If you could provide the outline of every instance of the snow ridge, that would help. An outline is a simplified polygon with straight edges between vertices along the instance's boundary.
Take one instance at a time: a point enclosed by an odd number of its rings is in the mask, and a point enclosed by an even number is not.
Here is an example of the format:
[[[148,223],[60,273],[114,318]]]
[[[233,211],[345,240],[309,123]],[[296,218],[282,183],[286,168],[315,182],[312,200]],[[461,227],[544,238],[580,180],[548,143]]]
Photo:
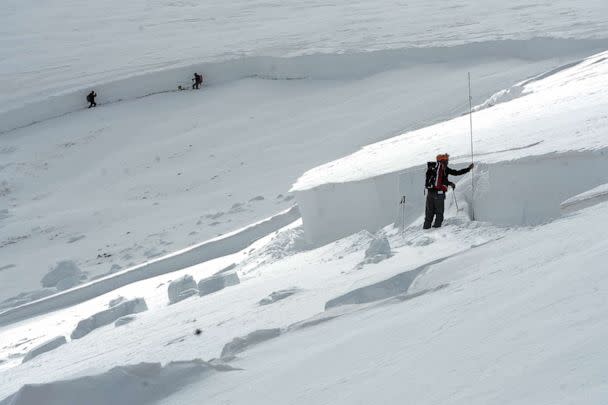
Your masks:
[[[90,89],[95,88],[98,94],[98,105],[136,99],[162,93],[176,92],[179,85],[190,88],[192,72],[203,72],[206,86],[213,86],[251,77],[270,80],[339,79],[356,79],[410,65],[430,63],[454,63],[476,59],[511,59],[538,60],[554,57],[565,57],[584,53],[588,54],[608,48],[608,39],[564,39],[539,37],[525,40],[490,40],[453,46],[421,47],[358,52],[315,54],[289,57],[251,56],[215,62],[191,64],[184,66],[155,70],[120,78],[114,81],[104,81],[92,82],[86,87],[70,88],[40,99],[31,98],[6,105],[0,105],[0,134],[87,108],[83,100]]]
[[[74,288],[58,294],[16,307],[0,313],[0,327],[33,316],[74,305],[132,283],[182,269],[216,258],[237,252],[259,239],[299,219],[299,211],[297,205],[272,217],[231,233],[173,253],[169,255],[122,271]]]

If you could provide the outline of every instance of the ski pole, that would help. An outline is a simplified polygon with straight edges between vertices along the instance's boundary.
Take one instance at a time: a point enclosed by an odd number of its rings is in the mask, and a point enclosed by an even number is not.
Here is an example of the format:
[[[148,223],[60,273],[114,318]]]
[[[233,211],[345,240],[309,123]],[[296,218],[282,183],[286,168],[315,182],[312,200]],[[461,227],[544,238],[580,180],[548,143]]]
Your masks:
[[[455,205],[456,205],[457,211],[459,211],[459,208],[457,202],[457,198],[456,200],[454,189],[452,193]]]
[[[472,103],[471,80],[471,75],[469,71],[468,76],[469,103],[470,110],[469,111],[470,133],[470,141],[471,159],[471,163],[474,163],[473,138],[473,131],[472,108]],[[474,210],[475,184],[474,186],[474,174],[471,170],[471,215],[473,220],[475,219]]]
[[[405,198],[407,197],[403,196],[403,200],[402,215],[402,233],[406,232],[405,231],[405,206],[406,202]]]
[[[405,196],[402,196],[400,200],[401,212],[401,231],[403,234],[405,227]]]

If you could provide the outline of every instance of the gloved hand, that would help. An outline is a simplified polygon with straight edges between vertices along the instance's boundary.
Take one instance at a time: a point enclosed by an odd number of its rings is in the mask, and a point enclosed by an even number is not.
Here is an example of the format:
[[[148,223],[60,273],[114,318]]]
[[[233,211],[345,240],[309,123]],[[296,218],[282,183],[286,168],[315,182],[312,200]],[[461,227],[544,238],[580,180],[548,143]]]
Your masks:
[[[452,187],[453,191],[455,188],[455,183],[451,182],[450,183],[449,181],[448,186]]]
[[[468,168],[469,168],[470,171],[474,166],[474,163],[471,163]]]

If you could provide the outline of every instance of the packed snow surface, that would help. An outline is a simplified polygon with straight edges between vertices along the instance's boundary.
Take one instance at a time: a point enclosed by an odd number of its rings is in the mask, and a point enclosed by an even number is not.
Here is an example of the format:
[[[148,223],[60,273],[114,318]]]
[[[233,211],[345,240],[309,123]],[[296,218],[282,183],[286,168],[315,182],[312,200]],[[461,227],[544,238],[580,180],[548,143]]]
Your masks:
[[[594,224],[608,220],[608,205],[604,203],[537,228],[505,229],[471,221],[449,204],[445,228],[425,233],[418,224],[402,232],[391,227],[383,231],[392,244],[394,257],[361,269],[356,268],[373,236],[363,232],[317,249],[305,251],[292,250],[286,257],[268,262],[276,243],[284,243],[298,228],[288,228],[256,245],[257,254],[240,253],[244,260],[236,267],[245,279],[241,284],[213,294],[168,305],[166,290],[146,281],[131,290],[151,297],[152,310],[139,314],[135,320],[118,328],[109,325],[32,360],[0,372],[0,399],[19,391],[48,395],[50,401],[70,395],[90,402],[114,399],[122,390],[100,389],[112,367],[128,368],[135,364],[218,358],[222,354],[240,372],[212,374],[203,378],[193,371],[181,374],[170,384],[151,384],[162,389],[162,404],[192,403],[200,400],[246,404],[283,403],[401,403],[404,390],[419,403],[483,404],[491,402],[550,404],[565,400],[575,403],[601,403],[608,389],[602,370],[606,352],[603,335],[607,310],[603,289],[608,287],[608,279],[598,262],[606,261],[608,235]],[[3,342],[10,343],[2,353],[16,353],[39,339],[68,329],[78,313],[106,303],[111,294],[92,302],[0,330]],[[258,305],[259,298],[294,285],[301,291],[272,305]],[[327,301],[361,290],[366,298],[325,309]],[[142,401],[150,391],[137,391],[132,401]],[[134,390],[140,385],[134,381],[123,388]],[[218,261],[206,270],[224,268]],[[33,392],[28,383],[41,384]],[[96,362],[81,361],[93,355]],[[92,384],[81,384],[85,375]],[[402,278],[414,271],[417,277]]]
[[[602,0],[571,1],[559,0],[548,2],[517,0],[506,2],[499,0],[416,0],[407,2],[350,0],[325,1],[267,0],[206,1],[136,0],[127,3],[118,0],[69,2],[54,0],[43,5],[34,0],[5,0],[0,5],[0,26],[2,30],[3,45],[0,51],[0,111],[14,108],[33,100],[43,99],[62,92],[88,88],[114,79],[131,77],[143,73],[204,62],[237,58],[245,55],[288,56],[316,53],[340,53],[352,50],[375,50],[454,45],[475,41],[514,39],[528,39],[539,36],[565,38],[602,38],[608,30],[608,4]],[[189,77],[174,80],[175,85],[189,81]]]
[[[8,0],[0,4],[0,258],[0,405],[66,404],[314,403],[361,404],[414,402],[418,404],[561,403],[602,404],[608,396],[606,330],[608,276],[601,265],[608,257],[608,205],[604,200],[608,165],[607,151],[608,3],[602,0],[545,2],[482,0],[344,1],[179,1],[85,2]],[[449,152],[456,167],[469,161],[467,77],[472,72],[476,171],[459,182],[454,200],[447,199],[444,228],[422,231],[422,166],[440,152]],[[206,84],[201,91],[176,91],[177,85],[189,85],[193,71],[203,72]],[[408,209],[392,227],[398,195],[406,190]],[[99,92],[99,107],[86,111],[83,96],[93,87]],[[330,229],[331,236],[309,232],[315,221]],[[565,201],[573,212],[560,218],[560,203]]]
[[[48,3],[9,0],[0,5],[3,44],[0,54],[0,132],[0,254],[0,307],[8,308],[55,292],[41,289],[38,282],[58,261],[73,261],[89,280],[112,274],[269,217],[294,203],[289,187],[306,170],[356,151],[361,146],[463,114],[467,109],[465,73],[474,73],[474,102],[480,104],[503,88],[607,48],[605,1],[535,3],[487,1],[344,2],[186,2],[164,1]],[[176,92],[177,85],[189,85],[194,70],[206,75],[203,90]],[[84,97],[93,86],[98,91],[98,108],[86,111]],[[75,280],[68,280],[59,287],[70,287]]]
[[[233,364],[245,371],[195,383],[160,403],[165,404],[188,403],[204,393],[211,402],[243,404],[287,403],[294,404],[327,403],[338,404],[403,403],[405,397],[418,404],[448,403],[452,404],[527,403],[542,404],[571,403],[602,404],[608,394],[608,386],[604,372],[608,351],[604,342],[608,309],[605,296],[608,280],[605,270],[596,264],[607,259],[608,246],[605,227],[596,228],[596,221],[608,221],[608,206],[604,203],[575,218],[569,218],[530,232],[514,233],[499,241],[462,253],[431,267],[415,281],[410,294],[447,284],[444,288],[410,299],[404,297],[294,333],[285,335],[253,348]]]
[[[354,62],[345,55],[283,62],[283,69],[328,73],[325,79],[269,80],[252,77],[206,87],[200,91],[173,92],[99,106],[95,109],[79,111],[0,135],[0,249],[5,269],[0,271],[0,302],[27,290],[29,296],[39,296],[40,278],[59,261],[71,260],[91,279],[123,270],[246,226],[290,207],[294,201],[288,187],[307,169],[348,154],[369,143],[466,112],[466,74],[469,69],[476,73],[476,100],[480,103],[502,88],[588,54],[595,46],[584,42],[555,40],[552,46],[543,41],[467,45],[449,50],[431,50],[420,65],[406,53],[358,54]],[[24,111],[28,117],[72,101],[62,98]],[[149,82],[125,83],[120,90],[134,97]],[[541,58],[524,59],[539,50]],[[359,70],[358,76],[348,76],[349,69]],[[548,47],[557,56],[541,52]]]

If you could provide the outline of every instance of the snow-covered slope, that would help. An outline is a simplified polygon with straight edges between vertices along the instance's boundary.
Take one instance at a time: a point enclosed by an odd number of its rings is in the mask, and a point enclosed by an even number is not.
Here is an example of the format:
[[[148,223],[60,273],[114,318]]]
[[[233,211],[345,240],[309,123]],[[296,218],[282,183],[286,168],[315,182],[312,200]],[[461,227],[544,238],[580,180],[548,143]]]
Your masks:
[[[56,0],[42,4],[35,0],[5,0],[0,5],[0,26],[2,30],[3,45],[0,51],[0,112],[65,91],[81,89],[118,79],[167,68],[235,58],[245,55],[286,56],[316,53],[340,53],[351,50],[377,50],[403,48],[449,46],[476,41],[515,39],[529,39],[535,37],[582,38],[604,38],[608,27],[606,16],[608,5],[602,0],[544,2],[524,0],[505,2],[501,0],[417,0],[408,2],[347,0],[327,2],[323,0],[306,1],[248,0],[216,1],[133,0],[127,3],[118,0],[69,2]]]
[[[347,72],[349,57],[331,57],[326,61],[319,59],[285,61],[279,72],[313,73],[321,78],[300,80],[270,80],[251,78],[212,85],[199,92],[166,93],[77,112],[1,135],[0,196],[0,250],[3,261],[0,267],[0,300],[25,291],[37,290],[43,274],[60,260],[73,260],[90,278],[123,269],[242,227],[275,214],[293,203],[287,191],[296,178],[308,168],[345,155],[368,143],[458,115],[466,110],[466,70],[476,71],[478,103],[511,83],[550,69],[590,51],[584,47],[580,51],[566,47],[553,58],[522,61],[515,49],[503,43],[506,54],[499,58],[481,48],[466,46],[451,50],[436,63],[414,64],[407,53],[356,54],[357,68]],[[125,83],[125,94],[135,96],[140,89],[137,84]],[[527,44],[540,51],[547,43],[542,41]],[[67,100],[60,97],[55,101],[60,105]]]
[[[0,159],[0,299],[31,289],[0,305],[0,318],[0,405],[68,404],[303,403],[535,403],[602,403],[606,397],[604,336],[607,240],[603,222],[608,220],[606,118],[607,53],[607,39],[608,9],[605,1],[568,2],[416,0],[407,3],[352,1],[323,2],[269,1],[192,2],[184,1],[85,2],[9,0],[0,5]],[[421,230],[423,164],[439,152],[451,152],[454,167],[468,162],[467,71],[473,75],[476,171],[457,183],[456,195],[449,195],[443,229]],[[178,84],[188,84],[193,71],[203,71],[207,80],[202,91],[175,91]],[[83,95],[94,86],[100,95],[97,109],[83,110]],[[306,173],[288,190],[304,170],[352,154]]]
[[[243,283],[209,296],[192,298],[167,307],[166,281],[154,280],[109,294],[85,304],[0,330],[5,355],[17,356],[48,336],[69,333],[78,320],[102,308],[116,296],[145,296],[151,307],[126,326],[108,326],[0,373],[0,399],[16,391],[27,383],[43,384],[35,387],[25,386],[19,395],[5,399],[6,404],[28,404],[34,394],[60,404],[68,398],[75,404],[109,401],[117,404],[138,403],[151,393],[144,391],[131,398],[106,386],[109,369],[133,364],[184,361],[187,367],[196,358],[218,358],[225,342],[257,330],[276,337],[248,348],[246,343],[229,365],[241,371],[202,375],[193,370],[167,382],[155,373],[131,373],[136,380],[125,386],[131,391],[139,385],[138,378],[151,381],[163,393],[152,403],[179,404],[201,401],[263,404],[269,401],[284,403],[400,403],[404,394],[420,403],[447,402],[461,404],[500,402],[549,404],[554,403],[600,403],[608,388],[601,372],[606,354],[603,341],[607,308],[603,292],[608,280],[599,264],[607,259],[606,234],[594,224],[608,220],[608,206],[604,203],[551,223],[531,229],[504,229],[470,221],[450,206],[445,228],[425,233],[416,225],[403,233],[388,227],[384,232],[391,244],[393,256],[375,264],[364,264],[364,252],[372,237],[364,232],[315,250],[301,251],[301,229],[290,227],[256,245],[258,253],[248,252],[175,275],[190,273],[201,278],[240,256],[246,257],[238,268]],[[288,290],[296,292],[267,306],[259,304],[269,293]],[[8,358],[6,366],[15,365],[15,359]],[[89,380],[76,379],[88,374]]]
[[[313,250],[304,242],[303,226],[297,222],[261,240],[241,252],[124,287],[69,308],[0,328],[3,370],[0,374],[0,396],[6,405],[30,404],[38,398],[59,404],[79,398],[89,402],[181,404],[199,401],[257,404],[272,402],[309,403],[401,403],[405,395],[419,403],[601,403],[608,389],[602,371],[605,360],[604,319],[608,308],[603,292],[608,281],[600,264],[607,260],[606,231],[596,225],[608,220],[608,206],[605,202],[535,227],[504,227],[470,220],[466,210],[459,210],[448,200],[445,227],[431,232],[420,229],[420,216],[404,230],[388,226],[375,235],[363,231]],[[120,297],[144,297],[149,308],[116,325],[101,326],[85,336],[19,364],[26,352],[51,338],[70,335],[79,321],[107,308]],[[189,273],[198,281],[227,267],[239,274],[240,283],[209,295],[191,297],[168,306],[167,283]],[[572,151],[576,163],[562,160],[560,153],[542,156],[551,170],[566,166],[572,176],[560,175],[557,194],[572,192],[582,184],[575,177],[581,162]],[[589,116],[601,121],[604,113],[596,92],[569,93]],[[601,57],[593,65],[587,62],[562,73],[575,78],[577,70],[597,69],[584,80],[605,80]],[[488,166],[540,161],[532,154],[507,162],[486,162]],[[120,373],[128,373],[131,382],[115,390],[108,388]],[[390,243],[391,251],[368,248],[383,237]],[[572,90],[563,80],[554,82],[556,95]],[[595,140],[595,126],[581,128],[580,136]],[[554,125],[538,113],[535,128]],[[518,105],[532,94],[486,111]],[[529,201],[544,201],[547,193],[532,193]],[[513,183],[529,184],[532,179],[521,176]],[[573,199],[601,193],[601,187]],[[508,208],[518,201],[505,199],[502,206]],[[152,391],[137,388],[148,383],[155,387]],[[496,118],[497,128],[506,121]]]
[[[606,5],[600,1],[582,4],[511,2],[416,1],[398,5],[388,2],[211,2],[92,2],[39,4],[28,0],[0,4],[0,23],[4,34],[0,57],[0,144],[0,300],[25,292],[1,308],[55,292],[38,288],[42,275],[62,260],[72,260],[89,279],[120,270],[267,218],[292,204],[289,187],[303,171],[352,152],[364,145],[448,119],[467,111],[465,72],[472,71],[475,79],[475,103],[481,103],[502,88],[608,47],[603,31]],[[207,87],[201,92],[174,92],[178,84],[189,84],[193,70],[204,72]],[[83,111],[83,98],[92,85],[98,90],[100,107]]]
[[[383,302],[379,305],[305,330],[288,334],[252,349],[232,364],[245,371],[218,376],[194,384],[159,403],[176,405],[204,398],[209,402],[244,404],[286,403],[295,404],[326,403],[339,404],[402,403],[406,400],[420,404],[448,403],[453,404],[600,404],[605,402],[608,390],[604,372],[608,351],[604,342],[608,312],[605,292],[608,287],[608,277],[603,267],[596,264],[608,261],[608,247],[605,227],[597,228],[596,223],[608,221],[608,205],[603,204],[580,214],[528,232],[518,232],[484,246],[464,252],[431,267],[419,277],[410,289],[410,295],[445,285],[442,289],[410,299],[405,296]],[[397,256],[395,266],[403,265],[408,256],[404,253]]]

